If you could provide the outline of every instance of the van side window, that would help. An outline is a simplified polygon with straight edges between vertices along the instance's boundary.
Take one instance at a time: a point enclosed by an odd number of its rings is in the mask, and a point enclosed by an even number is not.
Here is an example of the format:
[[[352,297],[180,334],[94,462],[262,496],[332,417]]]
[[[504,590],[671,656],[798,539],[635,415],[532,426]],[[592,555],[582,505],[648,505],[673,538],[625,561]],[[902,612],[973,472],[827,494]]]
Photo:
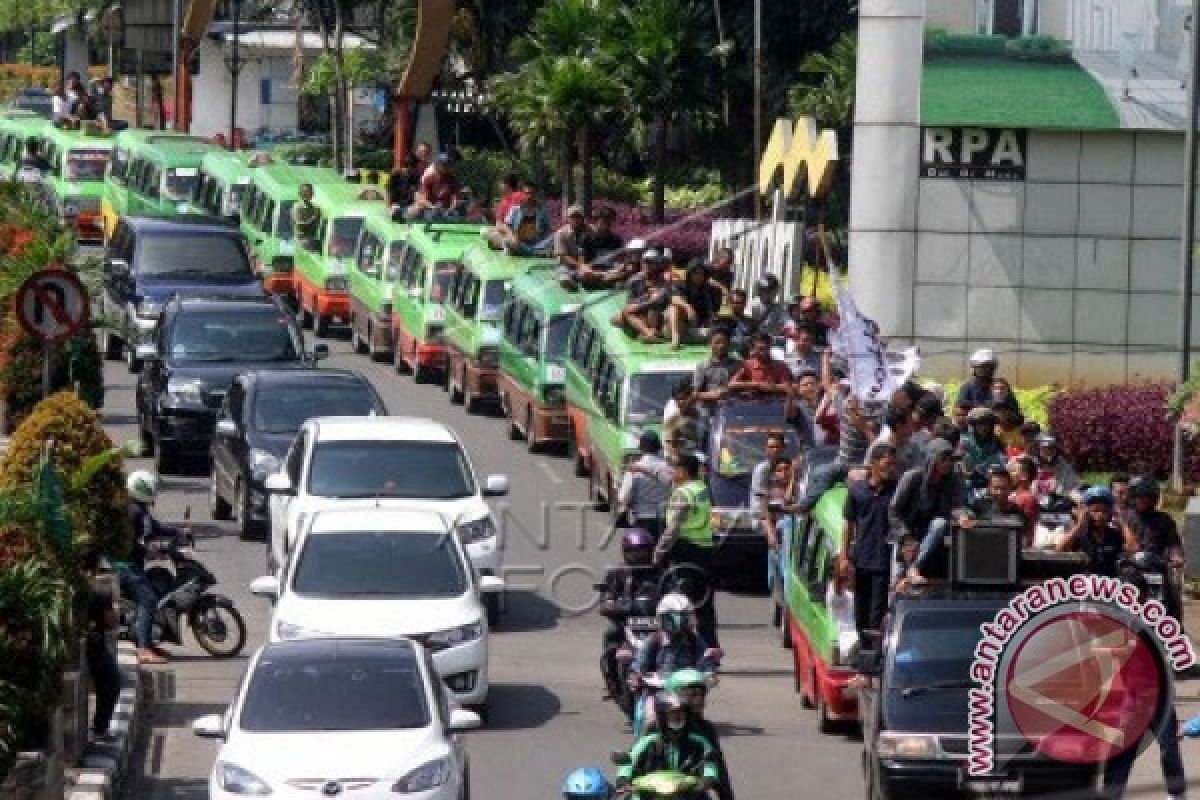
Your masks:
[[[579,369],[586,372],[588,363],[588,358],[594,331],[591,325],[585,321],[580,321],[576,326],[571,345],[570,355],[573,362]]]
[[[425,280],[427,268],[427,263],[422,255],[414,250],[414,256],[411,263],[411,268],[407,276],[407,285],[411,288],[423,288],[425,284]]]
[[[522,350],[528,349],[531,345],[536,349],[540,339],[542,327],[542,320],[534,309],[530,308],[521,322],[518,340],[519,345]]]
[[[125,185],[127,181],[127,172],[129,164],[128,157],[128,153],[118,148],[114,148],[109,162],[108,177],[119,185]]]
[[[521,302],[515,298],[506,304],[502,316],[502,328],[505,339],[511,344],[515,346],[519,345],[518,338],[519,328],[520,330],[519,320],[522,309]]]
[[[382,248],[382,242],[376,235],[364,230],[360,238],[357,262],[357,267],[362,274],[375,278],[379,277],[378,253]]]

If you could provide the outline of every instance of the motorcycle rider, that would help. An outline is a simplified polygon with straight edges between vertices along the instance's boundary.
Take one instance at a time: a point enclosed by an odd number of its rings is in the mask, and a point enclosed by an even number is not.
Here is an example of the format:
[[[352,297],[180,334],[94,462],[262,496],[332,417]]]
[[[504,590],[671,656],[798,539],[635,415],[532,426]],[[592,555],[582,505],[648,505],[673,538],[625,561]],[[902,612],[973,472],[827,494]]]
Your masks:
[[[1044,433],[1036,439],[1037,451],[1038,473],[1037,486],[1039,495],[1054,494],[1069,496],[1080,488],[1081,482],[1073,467],[1062,457],[1057,440],[1052,434]]]
[[[664,691],[655,697],[656,717],[662,721],[658,729],[639,738],[630,750],[628,762],[619,768],[616,781],[618,795],[629,795],[632,791],[632,783],[635,779],[659,771],[676,771],[702,780],[706,789],[714,787],[719,778],[714,745],[697,731],[689,730],[687,707],[678,695]]]
[[[1109,577],[1118,577],[1118,564],[1123,553],[1135,553],[1139,547],[1136,537],[1127,525],[1114,525],[1114,498],[1107,487],[1097,486],[1087,490],[1083,497],[1084,512],[1057,545],[1057,550],[1061,552],[1083,552],[1088,556],[1088,572]]]
[[[708,677],[703,673],[693,669],[685,669],[673,673],[666,682],[667,691],[677,694],[684,700],[689,712],[689,728],[697,732],[712,744],[715,752],[714,757],[719,775],[715,789],[719,800],[734,800],[729,772],[715,727],[704,715],[708,689]]]
[[[623,566],[608,570],[605,589],[601,599],[602,608],[613,613],[609,618],[611,622],[602,639],[602,669],[607,687],[612,691],[618,684],[617,650],[624,638],[624,618],[631,610],[634,600],[644,589],[647,582],[654,583],[654,572],[648,569],[653,563],[654,540],[648,532],[640,528],[625,530],[622,539]]]
[[[981,349],[974,352],[970,359],[972,378],[964,382],[959,389],[955,407],[970,410],[979,407],[990,407],[991,403],[998,361],[993,351],[989,349]]]
[[[612,795],[612,787],[602,771],[594,767],[585,767],[573,770],[564,781],[562,792],[565,800],[608,800]]]
[[[643,641],[631,667],[631,681],[635,689],[644,689],[646,676],[656,674],[664,678],[677,670],[691,668],[710,673],[715,665],[710,656],[710,644],[692,626],[692,603],[684,593],[675,591],[668,593],[660,601],[656,610],[660,630]]]
[[[1130,487],[1133,509],[1123,517],[1137,538],[1139,550],[1160,558],[1174,569],[1182,568],[1184,561],[1183,545],[1174,519],[1168,514],[1158,509],[1160,490],[1156,481],[1142,477]],[[1165,585],[1164,603],[1168,613],[1177,619],[1181,619],[1182,603],[1174,581],[1166,580]]]
[[[134,536],[134,543],[126,567],[120,570],[120,587],[122,592],[134,599],[137,609],[133,632],[140,664],[163,664],[168,662],[167,654],[153,642],[153,621],[159,598],[149,582],[145,569],[145,560],[151,541],[178,537],[181,532],[177,527],[158,522],[151,512],[158,490],[158,477],[149,472],[139,469],[128,476],[126,486],[130,500],[128,508],[129,517]]]

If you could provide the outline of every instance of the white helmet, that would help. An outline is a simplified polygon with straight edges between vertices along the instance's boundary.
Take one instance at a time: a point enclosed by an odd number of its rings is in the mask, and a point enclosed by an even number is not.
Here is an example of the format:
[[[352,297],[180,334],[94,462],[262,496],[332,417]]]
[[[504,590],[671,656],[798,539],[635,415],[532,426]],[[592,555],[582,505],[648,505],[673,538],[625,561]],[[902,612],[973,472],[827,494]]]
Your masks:
[[[648,247],[647,242],[641,238],[634,238],[628,242],[625,248],[627,251],[636,252],[645,251]]]
[[[158,491],[158,477],[149,471],[139,470],[131,473],[127,478],[126,487],[129,495],[135,500],[147,505],[153,505]]]
[[[973,353],[970,359],[970,367],[977,367],[989,364],[996,364],[997,360],[994,352],[990,349],[979,349]]]
[[[660,616],[665,614],[680,613],[690,613],[692,610],[692,605],[688,597],[684,594],[680,592],[671,592],[662,597],[657,607],[656,612]]]

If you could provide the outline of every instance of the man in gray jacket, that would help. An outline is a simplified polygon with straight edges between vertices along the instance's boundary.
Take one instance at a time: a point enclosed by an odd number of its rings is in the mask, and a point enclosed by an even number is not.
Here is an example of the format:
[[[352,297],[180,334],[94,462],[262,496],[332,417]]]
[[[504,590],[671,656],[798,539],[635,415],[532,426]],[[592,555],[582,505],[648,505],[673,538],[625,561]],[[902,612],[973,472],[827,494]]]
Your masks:
[[[629,518],[632,523],[646,530],[657,539],[662,532],[662,516],[673,485],[673,469],[662,454],[662,445],[659,435],[653,431],[647,431],[640,437],[639,448],[642,455],[626,469],[618,494],[617,512],[624,518]]]
[[[942,542],[951,525],[967,517],[967,488],[961,472],[956,468],[953,445],[940,438],[931,440],[927,448],[925,465],[906,471],[898,483],[889,510],[892,528],[901,538],[905,535],[915,536],[921,543],[915,566],[920,573],[932,562],[935,554],[941,552]]]

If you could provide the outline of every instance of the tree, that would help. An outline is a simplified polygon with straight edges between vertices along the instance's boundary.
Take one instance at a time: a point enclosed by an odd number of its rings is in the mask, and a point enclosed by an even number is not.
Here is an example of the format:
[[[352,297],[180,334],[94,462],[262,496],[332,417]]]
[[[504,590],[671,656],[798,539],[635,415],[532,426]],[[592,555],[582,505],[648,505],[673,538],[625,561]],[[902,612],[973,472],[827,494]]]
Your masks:
[[[686,114],[696,119],[704,115],[711,101],[707,78],[710,67],[711,40],[696,8],[690,0],[637,0],[622,10],[623,26],[614,43],[641,122],[652,135],[653,191],[653,207],[656,221],[661,222],[665,219],[665,190],[668,168],[668,147],[670,130]]]
[[[856,39],[851,33],[845,33],[835,42],[829,52],[809,54],[802,62],[799,69],[805,76],[814,76],[816,80],[796,84],[789,91],[789,104],[793,114],[813,117],[822,125],[845,130],[852,126],[855,93]]]

